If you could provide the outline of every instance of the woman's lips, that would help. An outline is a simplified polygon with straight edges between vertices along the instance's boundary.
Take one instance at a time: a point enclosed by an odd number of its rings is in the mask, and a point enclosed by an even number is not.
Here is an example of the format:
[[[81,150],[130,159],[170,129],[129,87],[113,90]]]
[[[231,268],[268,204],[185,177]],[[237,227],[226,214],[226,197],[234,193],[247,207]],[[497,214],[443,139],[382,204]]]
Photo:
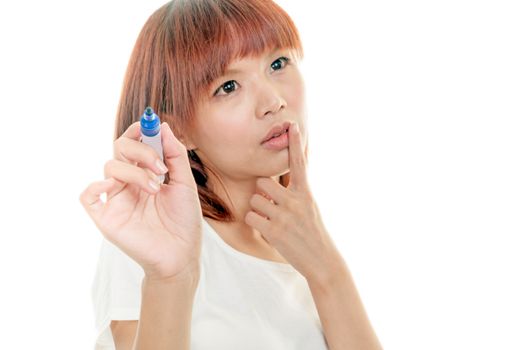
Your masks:
[[[289,121],[285,121],[282,125],[275,125],[270,129],[265,137],[261,143],[261,144],[267,141],[273,137],[273,135],[282,133],[288,131],[289,128],[291,123]]]
[[[285,132],[279,136],[269,139],[271,140],[265,141],[262,145],[263,147],[270,150],[281,150],[287,147],[288,147],[289,143],[288,132],[289,131]]]

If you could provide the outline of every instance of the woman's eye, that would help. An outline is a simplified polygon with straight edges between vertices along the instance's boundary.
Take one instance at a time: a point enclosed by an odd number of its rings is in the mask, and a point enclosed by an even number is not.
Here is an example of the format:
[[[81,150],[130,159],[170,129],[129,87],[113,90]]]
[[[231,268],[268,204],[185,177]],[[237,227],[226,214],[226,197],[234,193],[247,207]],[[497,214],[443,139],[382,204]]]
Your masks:
[[[233,80],[229,80],[231,81],[228,81],[222,85],[215,91],[214,95],[218,95],[221,89],[228,94],[235,90],[235,86],[237,83],[237,82]],[[221,94],[224,95],[226,94]]]
[[[234,80],[231,80],[226,82],[222,85],[214,92],[214,96],[225,96],[231,93],[236,90],[236,84],[238,87],[238,83]],[[287,57],[282,56],[276,60],[271,64],[272,69],[276,70],[280,70],[282,69],[289,63],[290,59]],[[219,94],[219,93],[222,89],[225,93],[223,94]]]
[[[286,57],[283,56],[274,61],[271,65],[272,69],[274,69],[278,70],[283,68],[288,63],[290,59]]]

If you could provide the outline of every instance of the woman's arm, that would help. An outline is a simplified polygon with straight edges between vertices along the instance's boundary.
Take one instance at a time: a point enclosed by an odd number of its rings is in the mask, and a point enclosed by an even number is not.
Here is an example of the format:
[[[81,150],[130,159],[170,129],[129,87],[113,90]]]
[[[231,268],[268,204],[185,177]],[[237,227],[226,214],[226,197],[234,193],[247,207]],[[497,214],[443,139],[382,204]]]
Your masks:
[[[139,321],[133,349],[138,350],[152,349],[161,350],[167,349],[190,350],[191,330],[191,325],[193,301],[199,278],[198,268],[169,280],[154,280],[145,276],[142,283],[142,301]]]
[[[382,350],[382,347],[370,323],[349,270],[341,257],[337,255],[338,259],[332,266],[329,273],[325,277],[314,280],[308,282],[322,325],[324,333],[326,339],[330,350]]]

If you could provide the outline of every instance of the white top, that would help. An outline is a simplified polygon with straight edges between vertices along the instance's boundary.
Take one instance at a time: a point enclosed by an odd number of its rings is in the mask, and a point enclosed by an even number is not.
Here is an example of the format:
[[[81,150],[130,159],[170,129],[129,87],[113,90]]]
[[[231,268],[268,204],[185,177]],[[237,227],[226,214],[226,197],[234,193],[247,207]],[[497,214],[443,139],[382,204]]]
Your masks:
[[[306,280],[292,265],[261,259],[241,252],[228,245],[203,218],[203,231],[200,264],[201,274],[194,299],[191,328],[191,350],[235,350],[239,349],[262,350],[327,350],[318,314]],[[107,240],[103,239],[95,276],[92,286],[92,296],[97,334],[95,350],[115,349],[111,332],[109,327],[111,320],[138,320],[140,315],[141,293],[141,286],[144,273],[140,265]]]

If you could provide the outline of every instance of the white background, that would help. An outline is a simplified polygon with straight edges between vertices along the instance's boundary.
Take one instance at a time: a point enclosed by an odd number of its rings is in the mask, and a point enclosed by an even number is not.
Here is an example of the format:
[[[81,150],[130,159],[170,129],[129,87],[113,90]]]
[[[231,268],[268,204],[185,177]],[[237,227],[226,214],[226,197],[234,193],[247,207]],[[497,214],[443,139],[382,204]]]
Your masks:
[[[520,1],[401,1],[332,2],[278,1],[290,14],[299,28],[306,49],[303,70],[307,86],[310,135],[310,180],[327,227],[346,259],[374,327],[385,349],[525,349],[525,256],[524,252],[525,214],[525,23]],[[90,291],[102,237],[77,200],[80,193],[90,182],[103,179],[103,165],[111,156],[114,118],[126,65],[138,34],[147,17],[165,1],[52,1],[1,2],[0,9],[0,99],[2,109],[0,259],[2,286],[0,290],[1,348],[12,349],[92,349],[95,334]]]

